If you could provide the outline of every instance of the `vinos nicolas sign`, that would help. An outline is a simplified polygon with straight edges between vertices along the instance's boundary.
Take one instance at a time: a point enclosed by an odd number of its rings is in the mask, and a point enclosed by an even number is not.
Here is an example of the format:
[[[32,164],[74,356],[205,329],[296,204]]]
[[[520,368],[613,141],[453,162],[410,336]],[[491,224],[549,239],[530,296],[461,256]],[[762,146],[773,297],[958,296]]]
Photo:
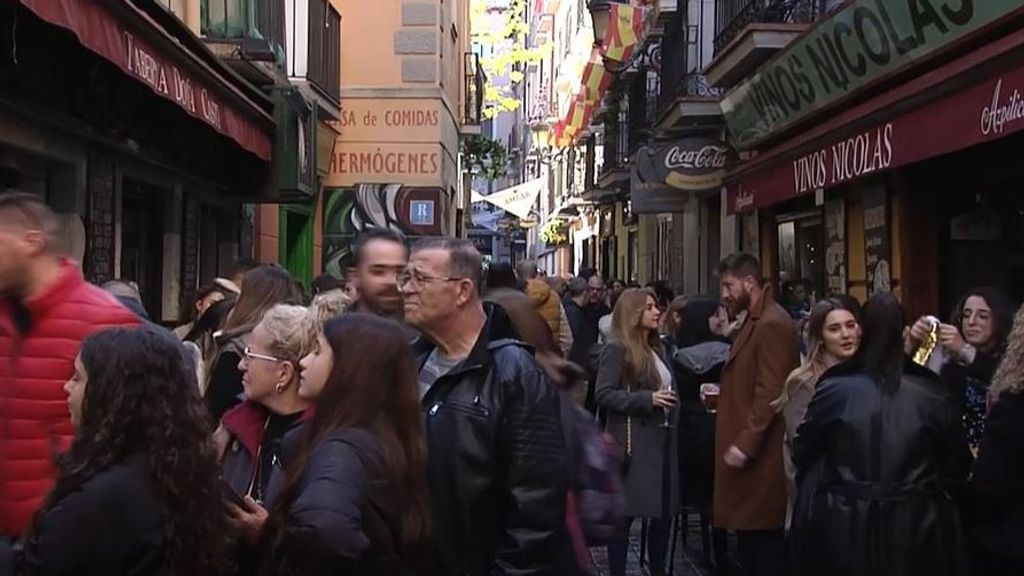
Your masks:
[[[874,80],[895,71],[1024,6],[1020,0],[856,0],[806,33],[754,75],[736,87],[723,98],[722,107],[734,145],[740,148],[750,147],[814,111],[825,107]]]

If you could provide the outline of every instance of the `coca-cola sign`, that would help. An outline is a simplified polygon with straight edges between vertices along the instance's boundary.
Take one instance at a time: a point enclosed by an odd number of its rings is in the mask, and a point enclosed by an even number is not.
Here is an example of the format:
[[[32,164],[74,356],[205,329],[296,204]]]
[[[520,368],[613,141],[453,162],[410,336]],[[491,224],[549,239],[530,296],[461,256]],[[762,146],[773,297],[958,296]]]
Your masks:
[[[681,210],[689,195],[681,192],[703,192],[719,190],[727,170],[735,161],[735,153],[729,145],[719,140],[705,137],[692,137],[656,147],[643,147],[638,151],[631,183],[631,199],[637,213],[655,213]]]
[[[726,168],[729,150],[726,146],[718,144],[708,144],[698,149],[689,149],[676,145],[667,150],[664,161],[665,169],[672,170],[681,169],[693,171],[702,170],[708,170],[712,171]]]

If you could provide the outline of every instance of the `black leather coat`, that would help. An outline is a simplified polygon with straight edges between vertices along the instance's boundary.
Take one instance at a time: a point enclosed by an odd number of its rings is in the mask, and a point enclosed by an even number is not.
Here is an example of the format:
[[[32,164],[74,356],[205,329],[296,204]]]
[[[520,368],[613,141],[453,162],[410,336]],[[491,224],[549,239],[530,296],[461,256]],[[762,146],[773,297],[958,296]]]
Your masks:
[[[278,576],[358,575],[363,576],[400,576],[410,573],[399,556],[395,537],[401,512],[398,508],[397,488],[387,480],[384,468],[382,450],[375,436],[365,429],[352,428],[332,434],[312,450],[300,483],[298,495],[289,507],[282,537],[272,551],[269,567],[263,573]],[[284,458],[290,462],[301,445],[301,439],[289,434],[284,443]]]
[[[970,468],[970,456],[960,419],[957,400],[934,374],[908,361],[898,390],[887,392],[854,362],[838,366],[823,376],[794,442],[793,458],[797,469],[798,494],[791,535],[797,574],[840,576],[848,575],[927,576],[962,575],[968,571],[964,537],[955,497],[961,492]]]
[[[572,573],[575,564],[567,534],[565,505],[569,480],[558,395],[524,343],[511,339],[501,308],[488,306],[490,317],[468,358],[434,383],[422,401],[429,457],[428,470],[435,542],[435,576],[559,575]],[[413,344],[421,367],[434,346],[422,339]]]

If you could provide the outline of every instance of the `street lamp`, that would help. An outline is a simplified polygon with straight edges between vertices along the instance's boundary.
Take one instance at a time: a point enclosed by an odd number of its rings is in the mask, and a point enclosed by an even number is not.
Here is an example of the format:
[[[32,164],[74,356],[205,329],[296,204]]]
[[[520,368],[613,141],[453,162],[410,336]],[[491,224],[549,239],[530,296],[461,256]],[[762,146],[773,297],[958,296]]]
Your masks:
[[[542,154],[548,149],[550,144],[549,139],[549,124],[544,120],[533,122],[530,126],[533,149]]]
[[[593,25],[594,41],[595,45],[602,46],[605,38],[609,23],[611,6],[611,0],[589,0],[588,5],[588,10],[591,15]]]

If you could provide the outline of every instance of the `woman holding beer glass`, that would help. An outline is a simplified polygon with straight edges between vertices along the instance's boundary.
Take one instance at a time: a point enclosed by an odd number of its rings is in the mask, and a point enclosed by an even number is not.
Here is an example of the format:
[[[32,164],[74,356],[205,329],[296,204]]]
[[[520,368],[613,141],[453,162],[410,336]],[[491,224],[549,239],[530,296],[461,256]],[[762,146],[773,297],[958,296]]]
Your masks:
[[[599,407],[607,411],[607,430],[624,449],[624,486],[627,519],[618,537],[608,548],[610,573],[614,576],[624,576],[630,527],[635,517],[651,519],[648,537],[648,553],[651,576],[663,576],[671,523],[678,503],[678,473],[675,425],[678,399],[674,389],[672,372],[658,334],[660,315],[653,292],[630,288],[617,300],[612,319],[612,338],[602,351],[596,385],[596,400]]]

